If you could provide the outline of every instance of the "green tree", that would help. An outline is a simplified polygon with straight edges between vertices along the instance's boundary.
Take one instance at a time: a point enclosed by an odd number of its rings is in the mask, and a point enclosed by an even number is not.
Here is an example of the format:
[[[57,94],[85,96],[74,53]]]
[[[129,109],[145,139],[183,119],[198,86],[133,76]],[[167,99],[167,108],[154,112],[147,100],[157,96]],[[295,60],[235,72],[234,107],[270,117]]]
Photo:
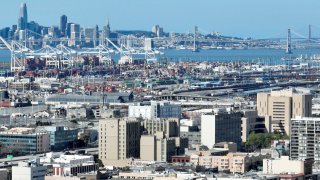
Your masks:
[[[246,144],[246,149],[249,151],[256,151],[254,150],[265,148],[270,146],[272,140],[272,136],[268,133],[257,133],[251,132],[247,140],[245,146]]]
[[[99,167],[104,167],[103,163],[101,159],[96,158],[95,161],[95,162],[99,164]]]
[[[272,133],[272,140],[278,140],[285,139],[289,139],[289,136],[287,134],[283,134],[278,131],[274,131],[274,133]]]
[[[281,134],[280,132],[276,131],[273,133],[253,133],[255,132],[250,133],[245,144],[246,150],[249,151],[255,151],[259,149],[270,147],[272,141],[277,140],[285,139],[289,139],[289,137],[285,134]]]

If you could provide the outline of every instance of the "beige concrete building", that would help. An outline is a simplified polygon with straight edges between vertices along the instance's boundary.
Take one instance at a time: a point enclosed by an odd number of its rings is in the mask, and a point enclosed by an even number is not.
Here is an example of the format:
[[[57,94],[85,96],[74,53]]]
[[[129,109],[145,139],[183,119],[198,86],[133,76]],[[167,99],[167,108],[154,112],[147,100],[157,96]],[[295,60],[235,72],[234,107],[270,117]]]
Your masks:
[[[241,113],[241,136],[242,142],[246,142],[248,137],[251,131],[252,132],[259,133],[263,133],[270,132],[271,128],[270,119],[268,116],[267,118],[258,116],[258,114],[256,110],[242,110]]]
[[[157,151],[156,157],[156,161],[169,162],[171,162],[171,157],[175,155],[176,155],[176,144],[175,140],[177,139],[170,137],[166,138],[162,132],[158,132],[156,135],[156,153]]]
[[[171,158],[176,155],[180,155],[179,150],[179,148],[187,148],[188,146],[187,139],[178,137],[166,137],[164,133],[165,132],[158,132],[153,135],[145,135],[141,136],[140,147],[140,159],[146,161],[156,161],[167,162],[171,162]]]
[[[242,142],[246,142],[251,130],[255,129],[254,128],[257,116],[257,111],[253,110],[244,110],[246,111],[242,111],[241,122],[241,136]]]
[[[259,164],[258,163],[258,162],[262,162],[263,159],[268,157],[270,155],[264,155],[258,154],[252,153],[254,154],[242,153],[229,153],[228,155],[224,156],[217,156],[214,158],[212,163],[213,167],[218,167],[219,172],[220,171],[229,171],[232,173],[240,173],[242,174],[250,170],[250,166]]]
[[[184,149],[188,147],[188,139],[186,138],[179,137],[179,130],[180,120],[176,118],[158,118],[156,119],[147,119],[143,121],[145,135],[142,136],[140,142],[140,156],[141,160],[154,161],[171,162],[171,158],[172,156],[184,154]]]
[[[157,159],[156,136],[154,135],[142,135],[140,141],[140,159],[142,160],[149,161],[153,161]]]
[[[297,116],[310,117],[312,114],[311,109],[312,111],[312,94],[298,93],[294,88],[289,90],[271,91],[271,93],[257,93],[257,108],[259,116],[264,116],[267,118],[271,117],[271,131],[278,131],[282,133],[290,134],[290,124],[291,118],[295,118]]]
[[[200,155],[194,154],[190,156],[190,162],[196,165],[204,166],[210,168],[218,167],[219,172],[220,171],[228,171],[232,173],[240,173],[242,174],[250,170],[250,166],[259,164],[258,163],[258,162],[262,162],[264,158],[267,158],[271,156],[267,155],[264,155],[252,153],[248,154],[249,153],[228,153],[227,155],[223,156]]]
[[[99,121],[99,157],[102,161],[104,165],[123,166],[127,165],[127,158],[138,158],[140,154],[140,144],[141,130],[141,126],[140,122],[136,120],[122,119],[117,119],[111,118],[113,119],[104,119]]]
[[[290,161],[289,156],[282,156],[281,158],[277,159],[264,159],[263,162],[263,174],[267,174],[268,175],[272,174],[276,175],[283,174],[289,174],[287,173],[294,174],[302,174],[306,176],[307,177],[312,174],[312,167],[313,161],[311,160],[303,161],[305,160],[291,160]]]
[[[176,118],[158,118],[154,119],[148,119],[144,120],[144,123],[143,123],[145,131],[147,131],[148,134],[155,134],[160,131],[165,133],[165,136],[168,137],[178,137],[179,135],[179,133],[180,119]]]
[[[227,152],[235,152],[233,153],[237,152],[237,144],[232,142],[219,142],[221,143],[217,143],[214,145],[214,149],[225,149],[229,151]]]

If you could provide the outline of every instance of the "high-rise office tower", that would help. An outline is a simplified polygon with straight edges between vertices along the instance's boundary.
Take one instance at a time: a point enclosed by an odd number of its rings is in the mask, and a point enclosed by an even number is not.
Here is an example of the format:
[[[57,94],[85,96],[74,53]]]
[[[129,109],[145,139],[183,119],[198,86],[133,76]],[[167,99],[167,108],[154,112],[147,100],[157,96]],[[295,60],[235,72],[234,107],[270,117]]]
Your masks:
[[[294,89],[289,89],[291,90],[271,91],[271,93],[257,93],[257,107],[258,115],[267,118],[271,118],[271,131],[277,131],[281,133],[289,135],[290,131],[290,124],[291,118],[294,118],[298,116],[307,117],[311,117],[312,113],[312,94],[300,93]]]
[[[20,8],[20,12],[18,22],[18,28],[21,30],[25,30],[27,28],[28,24],[27,8],[26,3],[22,3]]]
[[[65,36],[69,38],[71,38],[71,25],[74,23],[67,23],[66,29],[66,33]]]
[[[66,35],[67,21],[67,16],[66,15],[62,15],[60,18],[60,27],[61,35],[64,36]]]

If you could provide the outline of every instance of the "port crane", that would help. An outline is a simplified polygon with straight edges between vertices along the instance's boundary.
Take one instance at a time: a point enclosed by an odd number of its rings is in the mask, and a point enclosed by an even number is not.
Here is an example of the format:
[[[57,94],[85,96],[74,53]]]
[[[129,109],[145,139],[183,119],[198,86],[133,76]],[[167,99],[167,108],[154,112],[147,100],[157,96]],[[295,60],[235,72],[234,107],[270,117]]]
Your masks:
[[[120,57],[119,64],[132,64],[133,62],[133,55],[140,55],[144,56],[144,57],[148,64],[149,63],[153,63],[157,62],[156,54],[163,54],[162,52],[153,50],[153,49],[146,50],[142,48],[137,49],[130,48],[130,49],[122,44],[120,47],[119,47],[113,43],[110,39],[106,38],[107,41],[115,48],[120,52]]]
[[[90,54],[97,55],[99,58],[99,63],[104,64],[106,66],[114,65],[114,62],[112,58],[111,57],[111,53],[115,53],[116,52],[112,49],[105,46],[101,44],[93,48],[87,49],[83,50],[85,51],[78,52],[82,55],[85,55]]]
[[[9,50],[11,53],[11,71],[21,71],[25,70],[25,63],[26,53],[31,51],[30,50],[30,49],[22,45],[16,41],[11,41],[11,44],[7,42],[4,38],[0,36],[0,39],[3,43]]]
[[[31,61],[38,59],[46,62],[46,67],[52,68],[71,67],[79,63],[83,62],[83,55],[95,55],[99,57],[99,63],[106,65],[106,66],[115,64],[110,54],[119,52],[120,56],[119,64],[130,64],[134,63],[134,55],[140,55],[141,59],[145,58],[144,59],[148,62],[157,62],[156,55],[157,53],[161,54],[161,52],[157,52],[154,50],[135,49],[126,47],[122,44],[118,45],[115,44],[113,39],[105,38],[106,41],[111,44],[115,48],[110,48],[104,45],[100,45],[94,48],[88,49],[75,50],[66,46],[64,42],[70,39],[67,39],[42,37],[47,39],[44,40],[53,42],[56,41],[61,43],[56,46],[44,45],[41,49],[37,50],[32,50],[26,46],[28,45],[32,48],[32,43],[34,43],[38,40],[25,38],[25,40],[20,42],[13,40],[9,42],[2,37],[1,36],[0,41],[8,48],[11,53],[11,71],[22,71],[26,70],[26,65]],[[41,36],[40,33],[36,35]]]
[[[123,50],[126,48],[122,45],[119,47],[112,42],[109,38],[106,38],[106,39],[108,42],[109,43],[120,53],[120,57],[119,64],[131,64],[133,63],[133,59],[132,52],[131,52],[127,50]]]

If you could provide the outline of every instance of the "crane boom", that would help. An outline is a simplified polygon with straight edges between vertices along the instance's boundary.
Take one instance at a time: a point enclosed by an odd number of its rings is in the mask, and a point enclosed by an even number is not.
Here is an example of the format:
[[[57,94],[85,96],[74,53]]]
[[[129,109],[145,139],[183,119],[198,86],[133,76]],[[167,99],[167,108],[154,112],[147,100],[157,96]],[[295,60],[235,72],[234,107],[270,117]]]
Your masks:
[[[0,36],[0,39],[10,51],[13,51],[13,49],[11,45],[5,40],[4,40],[2,36]]]
[[[123,53],[123,50],[116,45],[108,38],[105,39],[113,46],[121,53]]]

